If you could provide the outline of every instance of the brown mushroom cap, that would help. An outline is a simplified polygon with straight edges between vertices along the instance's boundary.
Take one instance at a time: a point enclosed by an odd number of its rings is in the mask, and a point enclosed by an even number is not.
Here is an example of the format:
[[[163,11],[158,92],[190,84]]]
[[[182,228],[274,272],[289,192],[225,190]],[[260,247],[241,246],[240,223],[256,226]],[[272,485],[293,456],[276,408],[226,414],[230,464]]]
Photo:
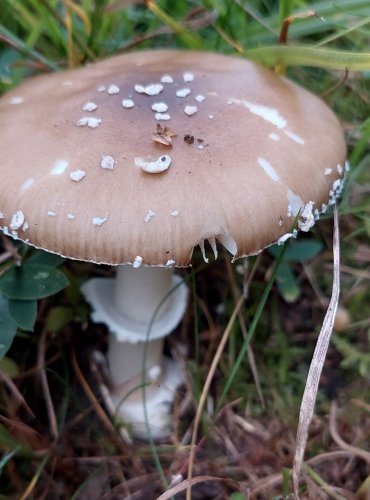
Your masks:
[[[33,78],[0,99],[0,137],[1,151],[0,174],[0,221],[3,231],[32,245],[71,258],[108,264],[141,263],[148,265],[189,265],[193,248],[207,239],[215,238],[223,241],[237,257],[257,253],[290,231],[299,208],[306,206],[303,226],[312,209],[319,213],[338,191],[343,175],[346,150],[342,131],[336,117],[321,100],[293,83],[253,63],[238,58],[199,52],[159,50],[121,55],[78,69]],[[139,165],[159,160],[159,166],[172,162],[163,173],[146,173]],[[175,133],[170,147],[157,141],[172,135],[164,127]],[[170,120],[158,120],[157,112],[169,115]],[[164,102],[167,106],[151,106]]]

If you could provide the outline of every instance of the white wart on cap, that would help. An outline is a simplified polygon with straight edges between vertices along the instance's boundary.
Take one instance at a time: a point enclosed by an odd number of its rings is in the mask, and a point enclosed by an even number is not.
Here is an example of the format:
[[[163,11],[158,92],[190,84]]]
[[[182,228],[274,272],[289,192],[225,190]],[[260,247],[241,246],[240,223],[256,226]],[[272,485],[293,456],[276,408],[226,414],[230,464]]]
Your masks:
[[[83,68],[31,79],[0,99],[1,186],[0,193],[1,229],[33,245],[72,258],[108,264],[137,263],[140,255],[140,265],[189,266],[193,248],[208,239],[216,249],[215,241],[221,242],[236,257],[257,253],[263,248],[291,233],[293,221],[300,214],[298,227],[307,231],[326,207],[334,202],[342,187],[345,168],[346,149],[341,128],[335,116],[321,100],[298,86],[253,63],[237,58],[205,53],[157,50],[121,55]],[[171,132],[170,139],[153,140],[158,124],[165,123]],[[158,104],[166,116],[165,122],[158,121]],[[147,224],[145,217],[150,209],[155,214]]]

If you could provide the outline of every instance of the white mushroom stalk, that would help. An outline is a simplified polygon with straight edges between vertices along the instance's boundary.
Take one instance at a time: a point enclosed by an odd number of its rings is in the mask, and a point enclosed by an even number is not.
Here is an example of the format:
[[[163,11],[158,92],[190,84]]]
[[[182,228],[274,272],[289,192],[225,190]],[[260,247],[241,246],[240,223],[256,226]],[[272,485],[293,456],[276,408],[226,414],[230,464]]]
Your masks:
[[[135,262],[141,264],[134,266],[118,266],[116,279],[91,279],[82,287],[86,298],[93,308],[92,320],[106,324],[109,329],[107,360],[111,386],[115,388],[110,394],[118,416],[125,422],[129,422],[136,437],[147,438],[148,434],[142,397],[142,383],[147,384],[145,405],[150,418],[150,435],[157,439],[164,437],[170,432],[170,416],[167,409],[173,400],[176,389],[183,380],[179,365],[163,356],[163,346],[164,338],[175,329],[181,320],[186,309],[187,289],[180,277],[176,276],[171,268],[142,267],[140,259],[136,257]]]

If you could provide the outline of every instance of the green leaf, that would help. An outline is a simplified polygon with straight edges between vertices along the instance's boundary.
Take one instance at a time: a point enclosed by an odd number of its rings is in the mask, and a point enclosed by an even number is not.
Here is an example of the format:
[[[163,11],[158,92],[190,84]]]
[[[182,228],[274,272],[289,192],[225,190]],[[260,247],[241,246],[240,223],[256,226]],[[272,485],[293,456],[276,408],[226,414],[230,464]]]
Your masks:
[[[57,267],[64,263],[66,259],[56,254],[49,252],[48,252],[41,250],[37,250],[34,254],[27,259],[27,262],[34,264],[42,264],[47,265],[53,267]]]
[[[282,262],[277,272],[276,279],[277,286],[281,295],[286,302],[291,303],[295,302],[299,298],[300,294],[300,289],[293,273],[289,266],[286,262]]]
[[[17,324],[19,328],[28,331],[33,331],[37,315],[37,300],[25,300],[9,299],[9,311],[10,315]]]
[[[68,307],[58,306],[51,309],[48,315],[47,320],[47,327],[50,332],[56,333],[73,319],[74,315],[72,309]]]
[[[244,55],[249,59],[269,67],[280,66],[306,66],[319,67],[327,69],[333,69],[353,71],[362,71],[370,69],[370,53],[360,53],[308,46],[297,46],[277,45],[275,46],[268,46],[255,48],[244,51]]]
[[[323,247],[322,243],[319,240],[312,239],[308,240],[291,240],[286,250],[284,257],[284,262],[305,262],[311,260],[317,256],[321,251]],[[279,249],[279,245],[272,245],[268,250],[270,254],[274,257],[278,256]]]
[[[0,359],[0,370],[4,373],[8,375],[12,379],[18,376],[20,371],[18,366],[14,360],[8,357],[4,357],[3,359]]]
[[[9,314],[8,301],[7,297],[0,293],[0,359],[3,358],[9,349],[12,343],[17,331],[17,325],[16,323]]]
[[[53,294],[57,293],[68,285],[68,281],[65,275],[59,270],[49,266],[40,264],[25,263],[19,267],[14,266],[0,278],[0,291],[4,293],[8,298],[23,300],[34,300],[46,297]]]

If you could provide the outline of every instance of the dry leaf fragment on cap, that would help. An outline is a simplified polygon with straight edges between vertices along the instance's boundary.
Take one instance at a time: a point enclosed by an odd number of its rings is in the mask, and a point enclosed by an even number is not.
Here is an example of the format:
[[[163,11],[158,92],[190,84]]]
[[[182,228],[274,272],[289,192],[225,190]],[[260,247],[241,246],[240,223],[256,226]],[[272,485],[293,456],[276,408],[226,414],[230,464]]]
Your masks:
[[[157,142],[166,146],[172,147],[172,138],[177,136],[176,132],[175,132],[167,126],[163,127],[159,124],[157,124],[156,132],[155,130],[153,133],[153,141]]]

